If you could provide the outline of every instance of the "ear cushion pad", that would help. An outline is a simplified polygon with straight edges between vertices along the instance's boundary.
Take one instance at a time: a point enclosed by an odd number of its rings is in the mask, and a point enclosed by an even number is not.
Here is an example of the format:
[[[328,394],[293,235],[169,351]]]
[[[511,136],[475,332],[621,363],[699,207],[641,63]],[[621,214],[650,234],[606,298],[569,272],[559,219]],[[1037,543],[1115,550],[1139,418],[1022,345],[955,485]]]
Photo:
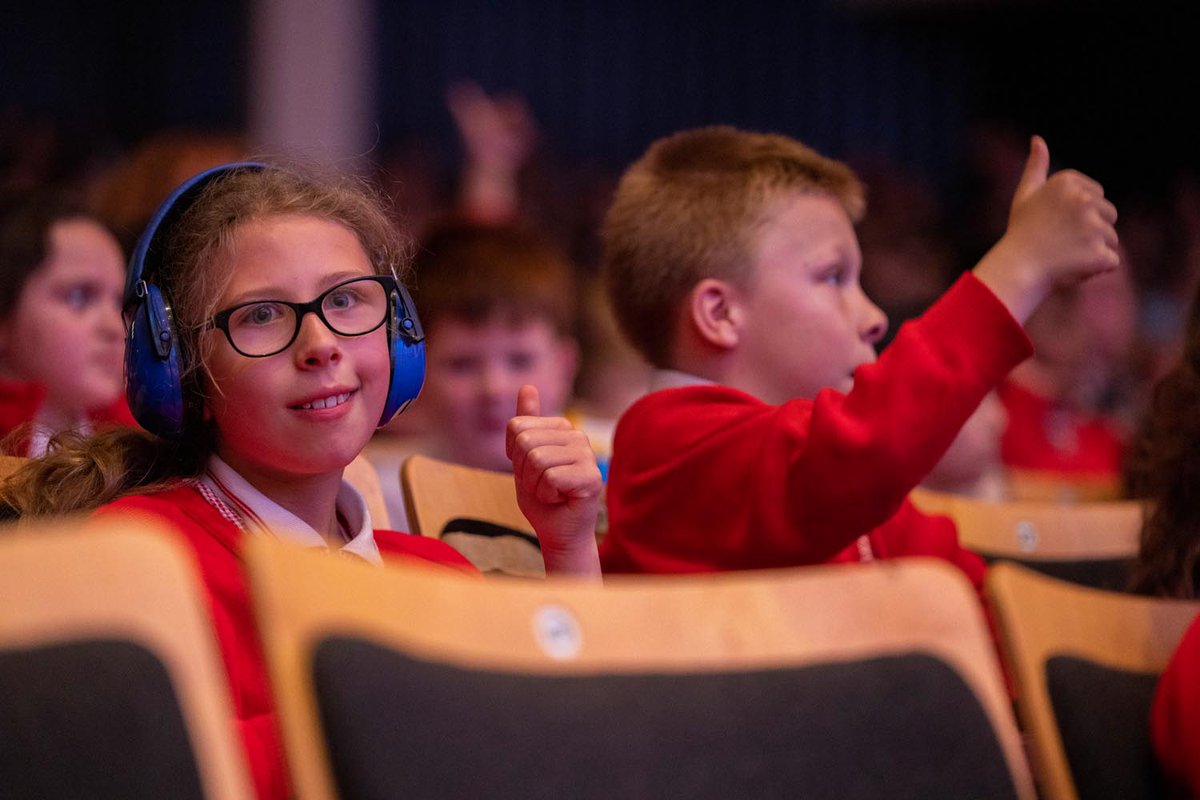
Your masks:
[[[169,436],[182,431],[184,422],[184,406],[180,373],[180,360],[178,343],[174,339],[169,312],[158,287],[150,283],[142,289],[145,295],[133,311],[126,340],[125,367],[127,400],[136,420],[146,429],[157,434]]]
[[[391,362],[391,371],[388,396],[378,425],[383,426],[406,407],[419,393],[423,384],[426,363],[423,332],[410,296],[402,286],[398,286],[398,290],[391,295],[388,325]]]
[[[211,180],[235,170],[263,170],[265,165],[253,162],[239,162],[216,167],[197,174],[183,183],[157,209],[137,243],[129,264],[124,305],[127,324],[125,363],[126,395],[131,412],[140,425],[152,433],[167,438],[179,437],[183,432],[189,411],[185,402],[181,380],[182,361],[179,342],[173,326],[169,299],[162,292],[157,282],[161,271],[165,244],[173,227]]]

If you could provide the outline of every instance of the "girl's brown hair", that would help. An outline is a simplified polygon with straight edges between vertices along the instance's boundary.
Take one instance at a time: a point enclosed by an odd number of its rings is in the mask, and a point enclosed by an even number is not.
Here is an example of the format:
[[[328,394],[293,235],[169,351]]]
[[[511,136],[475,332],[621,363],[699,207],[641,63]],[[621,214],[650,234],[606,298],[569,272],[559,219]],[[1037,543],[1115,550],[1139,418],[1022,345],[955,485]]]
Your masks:
[[[50,238],[53,227],[60,222],[76,219],[92,219],[78,202],[71,196],[50,191],[11,192],[0,199],[0,319],[8,318],[15,310],[28,279],[43,265],[50,253]]]
[[[188,423],[184,435],[170,441],[136,429],[114,429],[86,439],[69,433],[53,437],[48,455],[30,463],[9,478],[0,491],[0,501],[22,516],[52,515],[93,509],[127,494],[147,493],[201,474],[215,441],[211,427],[201,421],[206,389],[205,365],[214,339],[203,335],[231,276],[223,266],[240,227],[253,220],[277,216],[307,216],[339,223],[355,234],[378,275],[407,272],[410,244],[394,225],[379,195],[356,179],[295,167],[271,166],[265,169],[237,169],[212,180],[164,234],[163,269],[150,276],[161,288],[171,307],[181,356],[181,372]]]
[[[1140,548],[1130,587],[1138,593],[1183,598],[1195,598],[1200,595],[1200,482],[1200,298],[1199,294],[1194,301],[1186,327],[1184,349],[1180,362],[1156,387],[1151,405],[1131,455],[1130,486],[1135,495],[1151,502],[1142,530]]]

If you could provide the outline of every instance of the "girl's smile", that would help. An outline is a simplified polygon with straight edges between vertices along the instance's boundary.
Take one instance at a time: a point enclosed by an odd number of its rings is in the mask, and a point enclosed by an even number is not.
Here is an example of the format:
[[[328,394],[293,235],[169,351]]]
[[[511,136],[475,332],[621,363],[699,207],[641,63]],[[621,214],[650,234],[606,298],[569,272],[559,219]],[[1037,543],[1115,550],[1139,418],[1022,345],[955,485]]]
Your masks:
[[[349,390],[345,391],[338,391],[292,405],[289,407],[299,410],[324,410],[339,407],[349,401],[352,396],[358,390]]]

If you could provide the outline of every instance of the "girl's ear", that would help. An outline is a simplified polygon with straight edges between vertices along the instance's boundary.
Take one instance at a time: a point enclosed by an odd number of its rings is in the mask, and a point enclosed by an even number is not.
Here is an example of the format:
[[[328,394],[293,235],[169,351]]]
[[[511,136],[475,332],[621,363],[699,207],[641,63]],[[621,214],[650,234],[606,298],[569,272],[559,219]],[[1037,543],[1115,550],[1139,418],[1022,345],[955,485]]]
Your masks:
[[[712,278],[706,278],[697,283],[690,293],[687,311],[692,328],[701,339],[713,347],[723,350],[730,350],[738,345],[740,338],[741,309],[738,303],[738,293],[736,288],[728,282]]]

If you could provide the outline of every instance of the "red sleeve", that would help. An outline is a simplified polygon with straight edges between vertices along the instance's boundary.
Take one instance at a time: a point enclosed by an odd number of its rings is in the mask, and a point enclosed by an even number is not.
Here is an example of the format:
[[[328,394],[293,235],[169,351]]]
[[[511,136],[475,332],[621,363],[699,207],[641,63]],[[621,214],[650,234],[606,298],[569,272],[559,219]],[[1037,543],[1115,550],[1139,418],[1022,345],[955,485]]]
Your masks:
[[[265,663],[248,593],[240,552],[242,534],[234,524],[223,518],[192,488],[185,486],[153,494],[126,496],[93,512],[95,517],[130,514],[151,516],[173,527],[191,550],[204,587],[206,601],[228,683],[237,729],[244,746],[257,798],[280,799],[291,796],[282,743]]]
[[[916,324],[905,325],[877,363],[857,369],[853,389],[846,396],[831,390],[822,391],[813,403],[802,442],[798,441],[787,476],[792,513],[824,558],[845,546],[849,536],[858,535],[880,525],[897,511],[903,500],[939,460],[976,407],[1011,369],[1033,353],[1024,331],[990,290],[967,272]]]
[[[1028,338],[998,299],[972,275],[966,275],[920,319],[905,326],[877,363],[860,367],[848,395],[826,389],[813,400],[798,399],[775,407],[730,387],[706,385],[653,392],[632,405],[618,425],[608,486],[609,531],[599,549],[605,571],[671,573],[790,566],[825,562],[896,516],[909,492],[932,468],[987,392],[1032,351]],[[928,547],[944,550],[943,557],[958,558],[941,545],[958,547],[955,532],[942,536],[938,525],[897,526],[889,540],[900,554],[933,554]],[[972,562],[961,564],[976,581],[982,565]],[[908,543],[910,528],[935,535]]]
[[[1184,796],[1200,797],[1200,617],[1196,618],[1183,637],[1174,656],[1160,679],[1152,711],[1151,724],[1153,741],[1157,757],[1167,776]]]

